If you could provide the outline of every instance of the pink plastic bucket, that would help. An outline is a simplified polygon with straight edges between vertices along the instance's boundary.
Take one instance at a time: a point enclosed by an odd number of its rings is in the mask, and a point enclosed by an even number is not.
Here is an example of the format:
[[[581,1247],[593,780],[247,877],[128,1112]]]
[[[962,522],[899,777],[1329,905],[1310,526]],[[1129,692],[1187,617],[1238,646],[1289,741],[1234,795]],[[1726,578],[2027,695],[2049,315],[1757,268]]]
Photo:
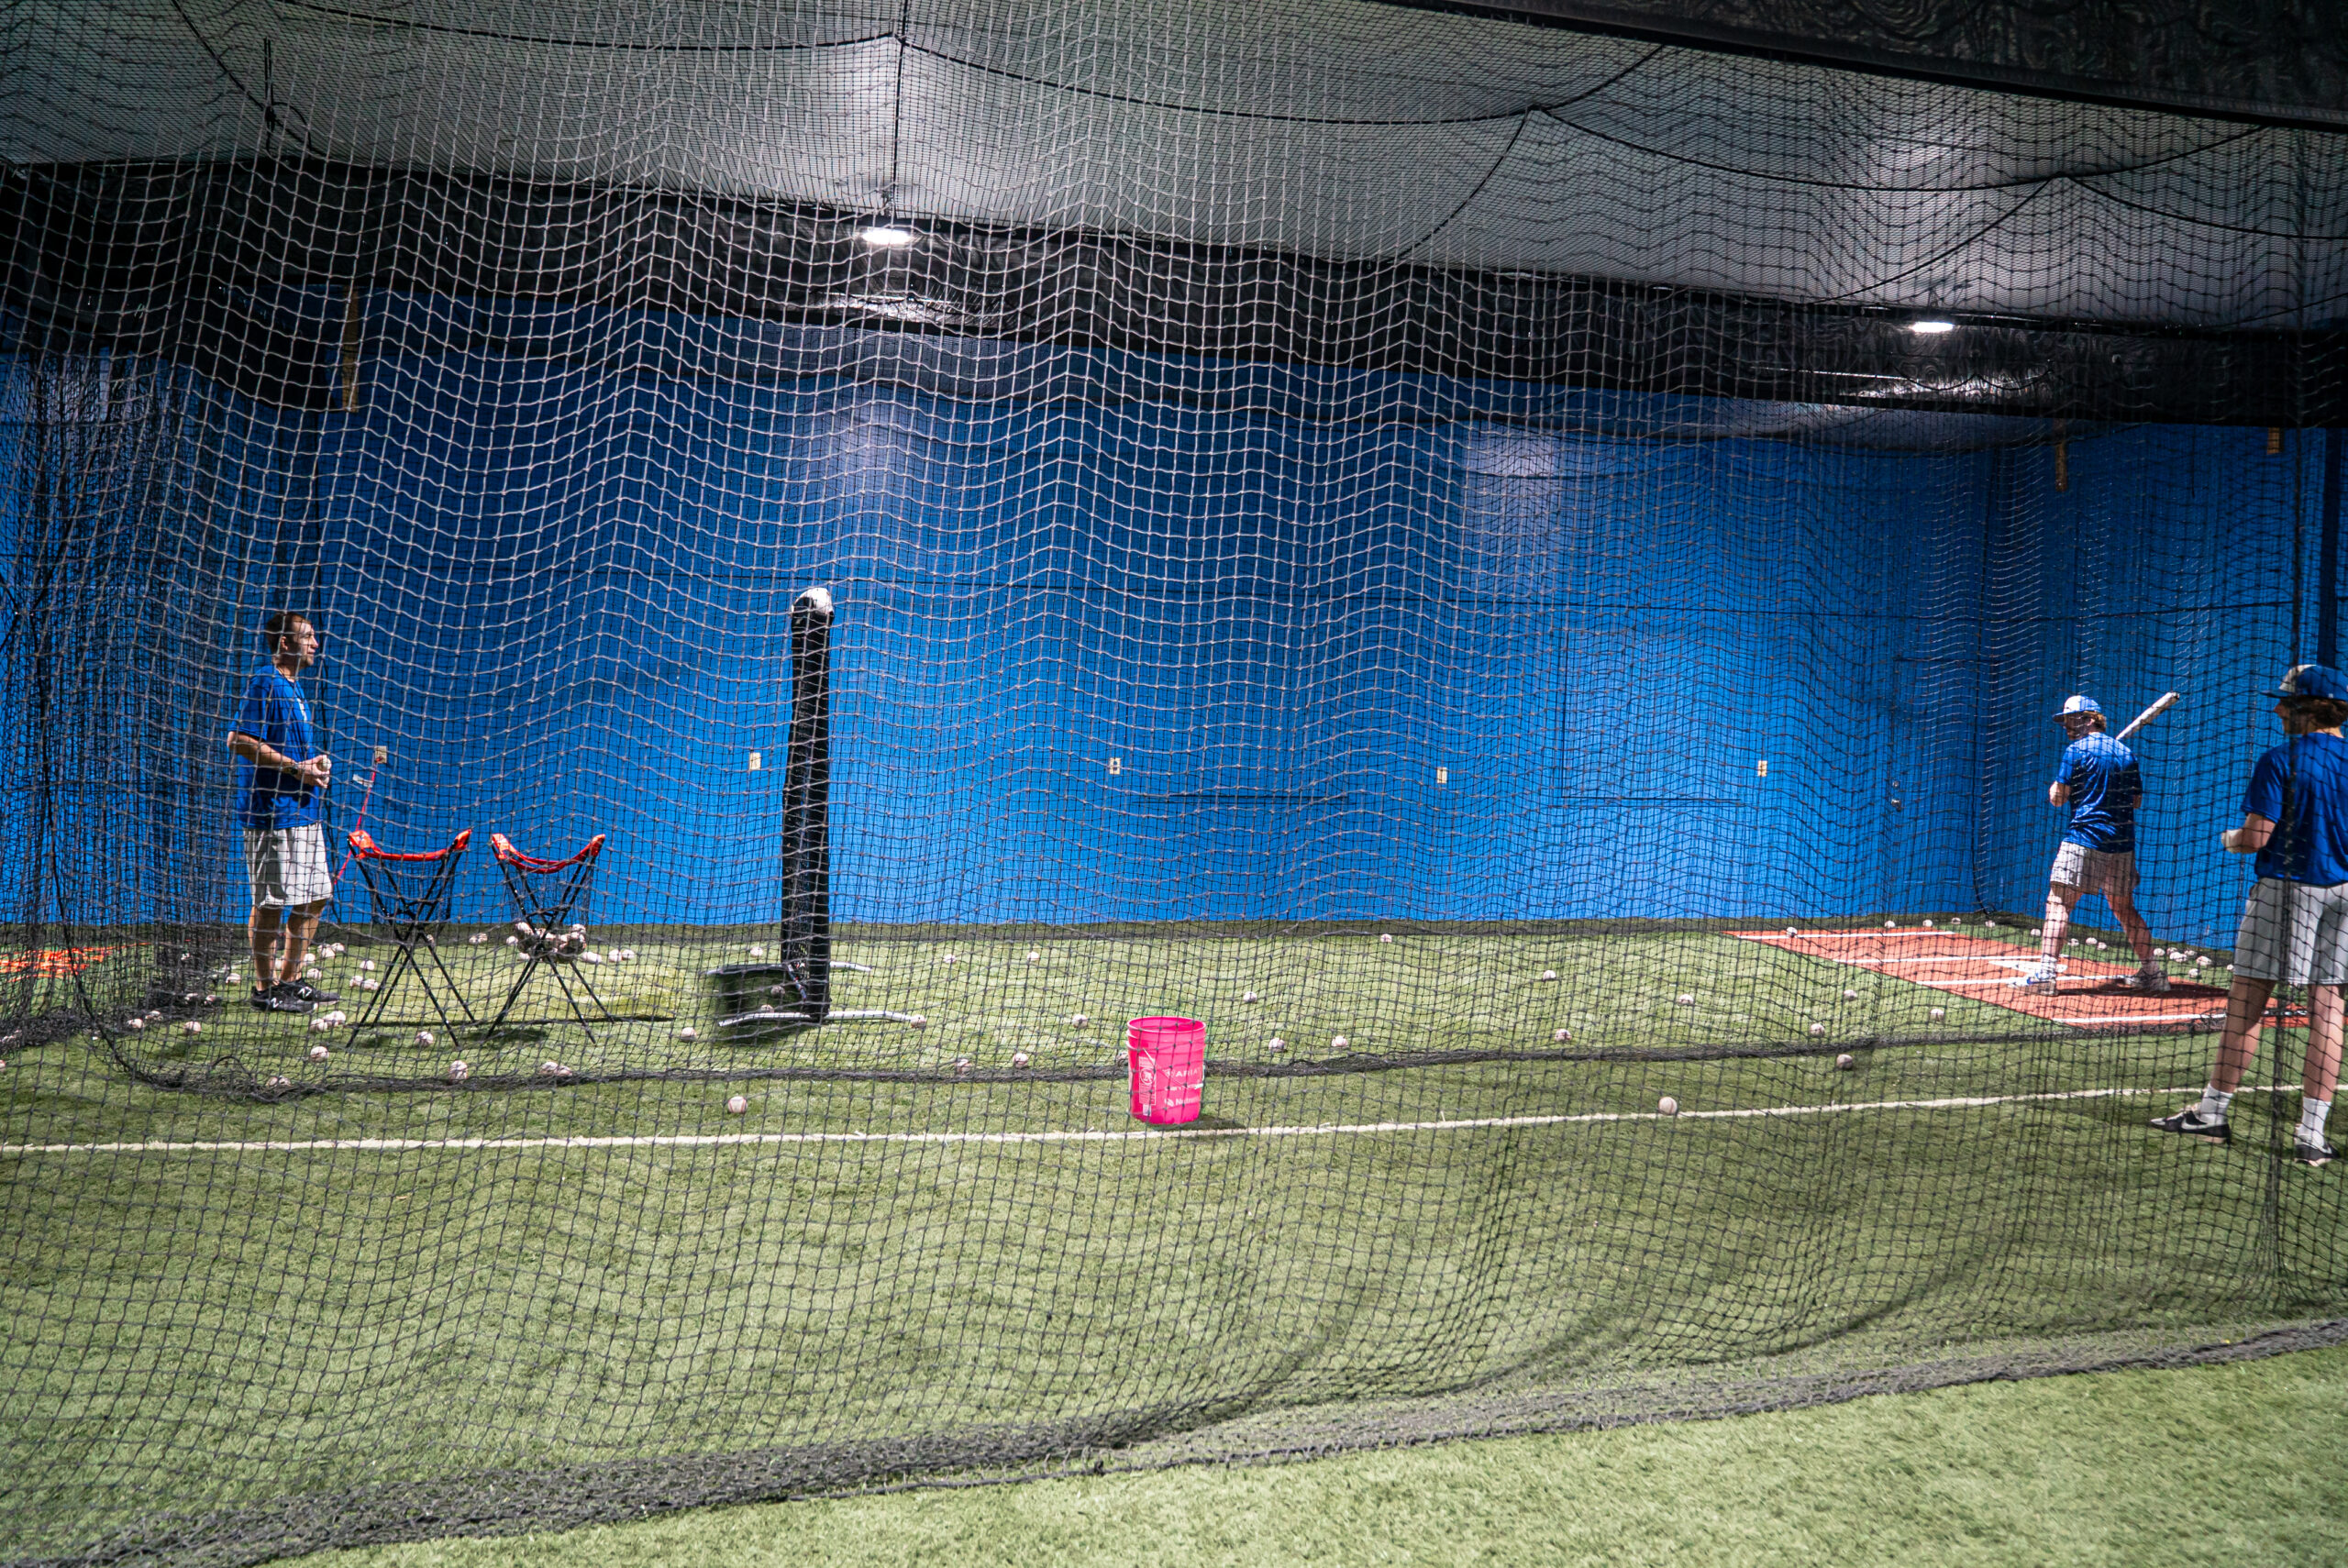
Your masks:
[[[1205,1026],[1201,1021],[1179,1017],[1148,1017],[1129,1021],[1128,1049],[1132,1115],[1148,1123],[1160,1125],[1186,1123],[1199,1116],[1202,1095]]]

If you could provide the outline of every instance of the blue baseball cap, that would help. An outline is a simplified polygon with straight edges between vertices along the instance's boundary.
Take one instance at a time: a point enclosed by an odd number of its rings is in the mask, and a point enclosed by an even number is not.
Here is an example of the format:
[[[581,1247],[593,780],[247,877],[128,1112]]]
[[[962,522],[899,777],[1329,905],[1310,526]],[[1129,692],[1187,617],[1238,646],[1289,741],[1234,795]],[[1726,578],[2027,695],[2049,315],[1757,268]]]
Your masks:
[[[2066,700],[2054,717],[2058,719],[2070,715],[2082,714],[2103,715],[2103,710],[2094,699],[2084,695],[2073,695]]]
[[[2336,670],[2318,664],[2308,663],[2294,666],[2284,677],[2277,688],[2261,694],[2276,698],[2316,698],[2348,701],[2348,679]]]

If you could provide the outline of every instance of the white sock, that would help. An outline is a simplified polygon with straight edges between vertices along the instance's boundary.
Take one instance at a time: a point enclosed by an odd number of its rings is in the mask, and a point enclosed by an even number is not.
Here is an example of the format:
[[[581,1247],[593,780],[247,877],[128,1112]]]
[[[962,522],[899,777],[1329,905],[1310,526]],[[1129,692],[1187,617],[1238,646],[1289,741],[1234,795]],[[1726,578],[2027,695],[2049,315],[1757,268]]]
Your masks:
[[[2325,1127],[2331,1101],[2303,1098],[2302,1112],[2297,1134],[2298,1142],[2318,1143],[2323,1141]]]
[[[2232,1092],[2221,1092],[2211,1086],[2206,1088],[2197,1110],[2204,1118],[2221,1121],[2227,1120],[2227,1110],[2233,1096]]]

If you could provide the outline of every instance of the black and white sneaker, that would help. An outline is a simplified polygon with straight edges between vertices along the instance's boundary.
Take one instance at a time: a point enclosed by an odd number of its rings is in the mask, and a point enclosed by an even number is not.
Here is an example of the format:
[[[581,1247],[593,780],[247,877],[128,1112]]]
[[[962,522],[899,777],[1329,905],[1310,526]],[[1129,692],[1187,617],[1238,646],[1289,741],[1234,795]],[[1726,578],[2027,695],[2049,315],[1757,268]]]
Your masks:
[[[2149,1123],[2153,1128],[2198,1138],[2218,1144],[2231,1144],[2230,1123],[2222,1118],[2204,1117],[2197,1103],[2166,1117],[2153,1119]]]
[[[281,984],[263,989],[255,989],[249,993],[249,1005],[257,1010],[268,1012],[302,1014],[313,1011],[316,1003],[296,994],[293,988]]]
[[[2312,1142],[2301,1137],[2295,1139],[2293,1157],[2297,1163],[2311,1167],[2320,1167],[2331,1162],[2337,1155],[2332,1147],[2320,1138]]]
[[[282,985],[278,988],[286,990],[292,995],[313,1006],[320,1003],[336,1001],[341,999],[339,994],[323,990],[301,980]]]

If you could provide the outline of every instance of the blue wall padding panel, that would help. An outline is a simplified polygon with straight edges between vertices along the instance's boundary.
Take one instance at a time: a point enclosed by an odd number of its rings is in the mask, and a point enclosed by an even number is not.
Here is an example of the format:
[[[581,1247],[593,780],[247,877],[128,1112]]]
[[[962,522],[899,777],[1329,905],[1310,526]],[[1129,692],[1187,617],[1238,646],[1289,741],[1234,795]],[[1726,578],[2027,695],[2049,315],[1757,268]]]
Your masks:
[[[541,855],[612,834],[597,921],[750,922],[772,917],[788,603],[808,583],[836,593],[835,915],[848,922],[1809,917],[2036,906],[2060,823],[2042,797],[2060,742],[2046,714],[2075,689],[2127,712],[2172,686],[2189,701],[2146,739],[2145,907],[2165,939],[2222,941],[2244,876],[2208,852],[2266,734],[2248,692],[2289,659],[2294,506],[2313,505],[2309,447],[2266,456],[2263,431],[2137,429],[2072,441],[2061,491],[2046,447],[1888,452],[1744,435],[1731,404],[880,334],[377,295],[358,413],[302,415],[250,407],[183,374],[150,378],[138,487],[74,502],[116,519],[117,548],[73,567],[139,656],[90,680],[91,720],[138,736],[110,802],[75,797],[76,822],[133,803],[148,860],[83,912],[229,911],[238,901],[219,732],[270,607],[314,607],[328,640],[315,690],[342,763],[337,812],[354,819],[369,746],[391,749],[369,823],[402,848],[494,827]],[[28,453],[9,425],[8,570],[22,576]],[[469,917],[500,907],[485,854],[462,889]]]

